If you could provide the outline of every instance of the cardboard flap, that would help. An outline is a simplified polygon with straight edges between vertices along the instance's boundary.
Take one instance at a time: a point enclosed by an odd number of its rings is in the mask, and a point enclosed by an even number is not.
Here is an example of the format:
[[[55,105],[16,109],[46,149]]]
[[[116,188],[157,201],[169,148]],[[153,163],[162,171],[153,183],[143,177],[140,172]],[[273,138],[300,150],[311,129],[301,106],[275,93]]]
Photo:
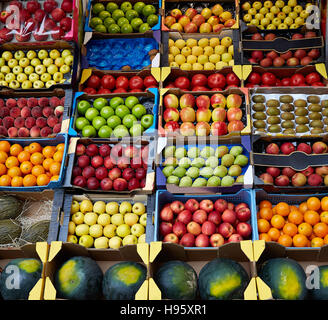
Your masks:
[[[250,240],[245,240],[240,242],[240,247],[244,254],[248,257],[249,261],[254,261],[254,257],[253,250],[252,241]]]
[[[253,255],[252,252],[252,244],[251,240],[244,240],[246,241],[238,242],[233,242],[227,243],[217,248],[217,256],[220,258],[226,258],[238,261],[248,261],[250,256],[251,259]],[[245,242],[242,247],[241,242],[242,244],[242,242]]]
[[[36,245],[36,250],[43,264],[47,262],[49,250],[49,246],[47,242],[37,242]]]
[[[28,300],[41,300],[42,298],[43,280],[42,278],[38,280],[38,281],[32,289],[29,294]]]
[[[242,79],[243,77],[243,66],[241,65],[235,65],[232,67],[233,71],[239,79]]]
[[[150,278],[148,281],[149,289],[148,287],[149,300],[161,300],[162,298],[161,292],[160,290],[153,279],[154,278]]]
[[[49,252],[48,261],[49,262],[51,262],[58,253],[61,250],[62,246],[63,243],[60,241],[53,241],[51,244]]]
[[[149,285],[148,280],[145,280],[135,295],[135,300],[148,300],[148,289]]]
[[[328,78],[326,67],[324,63],[319,63],[321,64],[317,64],[315,65],[316,71],[326,79]]]
[[[164,244],[160,241],[155,241],[157,242],[151,242],[150,244],[149,257],[149,261],[150,263],[154,262],[155,259],[162,249],[162,244]]]
[[[51,281],[49,277],[46,277],[45,282],[44,292],[43,299],[46,300],[56,300],[56,290]]]
[[[258,300],[257,293],[256,281],[254,277],[252,277],[245,291],[244,292],[244,300]]]
[[[137,243],[137,248],[136,248],[139,255],[142,259],[142,260],[146,266],[149,264],[149,244],[147,243],[139,243],[138,245]]]
[[[256,280],[257,288],[259,299],[260,300],[271,300],[273,299],[271,290],[270,288],[261,278],[257,277]]]
[[[151,73],[155,79],[159,82],[161,81],[161,68],[157,67],[153,67],[155,68],[151,68]]]
[[[262,253],[265,249],[265,241],[263,240],[255,240],[253,243],[253,249],[254,261],[258,261]]]

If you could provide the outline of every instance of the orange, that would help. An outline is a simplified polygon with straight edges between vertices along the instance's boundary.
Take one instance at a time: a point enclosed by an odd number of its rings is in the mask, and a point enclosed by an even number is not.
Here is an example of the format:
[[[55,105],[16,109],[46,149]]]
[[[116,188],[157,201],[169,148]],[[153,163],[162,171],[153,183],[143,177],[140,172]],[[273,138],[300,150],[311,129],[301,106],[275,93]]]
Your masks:
[[[42,152],[42,147],[39,143],[35,142],[34,142],[30,144],[29,147],[29,152],[32,153],[38,152]]]
[[[46,171],[48,171],[50,167],[51,163],[52,163],[55,161],[51,158],[47,158],[43,161],[42,165]]]
[[[261,208],[259,213],[260,217],[260,218],[268,220],[271,220],[272,216],[273,216],[272,211],[272,209],[267,207],[263,207],[265,208]]]
[[[278,240],[278,243],[286,247],[291,247],[293,243],[293,240],[291,236],[286,234],[283,234],[282,236],[281,234]]]
[[[50,173],[53,175],[59,175],[61,167],[61,164],[58,162],[55,162],[51,163],[51,164],[49,168]]]
[[[63,143],[61,143],[57,145],[56,148],[57,151],[60,151],[64,152],[65,146],[65,144]]]
[[[308,243],[308,240],[306,236],[302,234],[297,234],[293,237],[292,241],[294,246],[297,247],[306,247]]]
[[[262,240],[267,241],[271,241],[271,240],[270,236],[266,233],[262,233],[259,235],[259,239]]]
[[[304,221],[312,225],[313,226],[320,221],[320,216],[317,212],[312,210],[309,210],[304,213]]]
[[[44,157],[41,152],[36,152],[32,154],[30,160],[33,165],[41,165],[43,163]]]
[[[36,184],[37,179],[34,175],[30,174],[27,174],[23,179],[23,185],[26,187],[35,186]]]
[[[321,211],[320,218],[321,222],[327,223],[328,225],[328,211],[323,211],[322,213]]]
[[[307,204],[308,203],[304,202],[300,204],[299,209],[302,213],[305,213],[308,209]]]
[[[21,163],[20,167],[21,171],[23,174],[27,174],[31,173],[33,166],[31,162],[29,161],[25,161]]]
[[[283,228],[283,233],[292,237],[298,233],[298,229],[296,225],[292,223],[286,223]]]
[[[8,169],[16,166],[19,166],[19,162],[17,158],[13,156],[9,156],[6,161],[5,164]]]
[[[25,146],[24,149],[24,151],[26,151],[30,153],[30,149],[29,146]]]
[[[39,186],[43,186],[48,184],[50,180],[48,176],[46,174],[42,174],[38,176],[37,179],[37,185]]]
[[[298,227],[298,231],[299,233],[304,235],[308,237],[309,236],[312,234],[312,227],[309,223],[305,222],[301,223]]]
[[[7,173],[7,169],[5,165],[2,163],[0,163],[0,176],[5,175]]]
[[[319,199],[316,197],[312,197],[308,198],[306,202],[307,202],[307,206],[309,210],[318,211],[321,207],[321,203],[320,199]]]
[[[43,154],[45,158],[52,158],[54,155],[56,151],[56,148],[53,146],[47,146],[43,148],[42,153]]]
[[[13,144],[10,148],[10,155],[14,156],[18,156],[19,153],[23,151],[23,147],[21,145],[17,144]]]
[[[319,237],[324,238],[328,233],[328,225],[326,223],[320,222],[315,225],[314,224],[313,231],[317,237]]]
[[[328,196],[326,196],[322,198],[321,201],[321,207],[323,211],[327,211],[328,209]]]
[[[12,178],[11,182],[11,186],[14,187],[22,187],[23,185],[23,177],[19,176],[16,176]]]
[[[298,225],[303,222],[303,215],[300,211],[296,210],[293,211],[292,210],[288,216],[288,221],[297,225]]]
[[[12,178],[18,176],[22,176],[22,173],[19,167],[17,166],[15,167],[13,167],[9,169],[8,170],[7,174]]]
[[[11,184],[11,177],[8,175],[2,175],[0,178],[0,186],[10,186]]]
[[[290,212],[295,211],[295,210],[298,211],[298,207],[294,205],[290,205],[289,208],[290,208]]]
[[[1,141],[0,142],[0,151],[5,151],[3,152],[9,153],[10,149],[10,143],[7,141],[3,140]]]
[[[0,151],[0,163],[5,163],[6,159],[7,161],[8,155],[6,152],[2,151]]]
[[[272,211],[273,215],[277,214],[277,210],[276,206],[272,208]]]
[[[258,230],[260,233],[264,233],[268,232],[270,228],[270,224],[267,220],[263,219],[259,219],[258,222]]]
[[[311,247],[322,247],[325,243],[324,244],[324,239],[323,239],[319,237],[316,237],[312,239],[311,242]]]
[[[33,167],[31,172],[34,176],[38,177],[40,175],[45,173],[45,170],[43,166],[41,165],[37,165]]]
[[[265,208],[272,208],[272,205],[270,201],[266,200],[262,200],[259,205],[259,207],[260,209]]]
[[[51,181],[55,181],[59,180],[59,175],[55,175],[51,177],[50,180]]]
[[[273,216],[271,220],[271,225],[276,228],[278,229],[282,229],[285,224],[285,219],[280,215],[277,214]]]
[[[17,157],[19,161],[20,162],[29,161],[30,159],[30,153],[24,150],[23,151],[19,153]]]
[[[273,240],[271,241],[277,241],[279,238],[281,234],[280,230],[279,230],[276,228],[272,227],[268,232],[269,237]]]
[[[54,154],[53,159],[57,162],[62,162],[63,157],[63,153],[62,151],[58,151]]]
[[[328,236],[327,234],[324,238],[324,244],[328,244]]]
[[[289,205],[285,202],[279,202],[276,206],[276,211],[278,215],[284,216],[288,216],[289,212],[290,214],[290,209]]]

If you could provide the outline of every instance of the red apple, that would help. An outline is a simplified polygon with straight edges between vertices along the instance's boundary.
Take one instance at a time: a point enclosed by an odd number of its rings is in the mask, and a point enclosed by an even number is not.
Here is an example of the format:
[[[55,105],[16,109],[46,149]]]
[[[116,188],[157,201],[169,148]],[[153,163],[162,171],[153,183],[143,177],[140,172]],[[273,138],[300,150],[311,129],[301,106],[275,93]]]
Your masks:
[[[214,223],[215,225],[219,225],[220,224],[222,219],[221,220],[221,215],[220,213],[216,211],[213,211],[209,213],[208,217],[208,221],[210,221]]]
[[[195,246],[198,247],[208,247],[210,246],[210,242],[208,236],[204,234],[201,234],[197,236],[195,240]]]
[[[195,244],[195,236],[193,234],[187,233],[181,238],[181,239],[179,243],[181,245],[185,247],[193,247]]]
[[[187,231],[192,234],[196,236],[200,234],[202,230],[201,229],[201,225],[198,223],[194,221],[192,221],[187,224]]]
[[[197,97],[195,101],[196,103],[197,108],[199,109],[203,108],[205,109],[209,109],[211,104],[211,102],[210,98],[206,95],[201,95]]]
[[[159,231],[162,236],[166,236],[167,234],[172,233],[173,228],[172,223],[166,222],[161,222],[159,226]]]
[[[236,221],[237,217],[235,212],[233,210],[227,209],[222,213],[222,216],[221,217],[223,222],[227,222],[232,224]]]
[[[223,222],[223,223],[219,225],[218,230],[218,231],[224,238],[228,238],[232,235],[234,230],[232,225],[231,224],[227,222]]]
[[[283,154],[288,155],[293,152],[295,151],[295,146],[290,142],[286,142],[282,144],[280,148]]]
[[[274,178],[280,175],[281,172],[279,168],[275,167],[268,167],[267,169],[266,167],[266,172],[272,176]]]
[[[243,237],[239,234],[233,234],[228,238],[228,242],[239,242],[243,240]]]
[[[207,213],[211,212],[212,210],[213,212],[214,205],[212,201],[208,199],[207,199],[200,201],[200,209],[205,211]]]
[[[201,209],[197,210],[193,213],[193,221],[198,222],[196,223],[203,224],[207,219],[207,215],[206,211],[205,211]]]
[[[215,211],[219,212],[217,213],[222,213],[228,208],[228,204],[226,200],[222,199],[219,199],[215,201],[214,205]]]
[[[241,207],[243,208],[239,208],[236,212],[237,219],[242,222],[248,221],[251,217],[251,212],[249,208],[247,207]]]
[[[279,175],[281,176],[276,177],[274,181],[277,186],[288,186],[290,182],[290,181],[289,177],[288,177],[284,175]]]
[[[242,236],[244,238],[248,238],[251,234],[252,232],[252,228],[250,224],[246,222],[239,222],[236,228],[238,234]]]
[[[193,213],[194,212],[199,209],[199,202],[197,200],[193,199],[188,199],[186,203],[185,204],[185,209],[188,210]]]
[[[224,244],[224,238],[221,234],[217,233],[213,234],[212,234],[210,238],[210,243],[212,247],[218,247]]]
[[[179,242],[179,238],[173,233],[168,233],[170,234],[166,234],[163,240],[163,242],[175,243],[178,244]]]
[[[176,200],[174,201],[170,204],[170,208],[171,208],[174,214],[178,214],[184,210],[184,204],[180,201]]]
[[[173,94],[166,94],[163,99],[165,109],[166,108],[176,108],[176,110],[179,106],[179,100],[177,96]]]
[[[177,235],[180,239],[187,231],[185,224],[180,221],[176,221],[173,226],[173,233]]]
[[[191,220],[192,222],[192,212],[188,210],[184,209],[186,210],[181,211],[178,215],[177,217],[177,221],[179,221],[185,224],[186,226]]]
[[[271,175],[267,173],[264,173],[260,175],[259,178],[266,184],[273,184],[274,181],[272,176]]]
[[[160,215],[161,220],[168,222],[171,222],[173,219],[174,215],[173,210],[169,207],[165,207],[161,210]]]
[[[213,222],[209,221],[205,221],[202,225],[202,233],[208,236],[209,236],[215,233],[216,229],[216,225]]]

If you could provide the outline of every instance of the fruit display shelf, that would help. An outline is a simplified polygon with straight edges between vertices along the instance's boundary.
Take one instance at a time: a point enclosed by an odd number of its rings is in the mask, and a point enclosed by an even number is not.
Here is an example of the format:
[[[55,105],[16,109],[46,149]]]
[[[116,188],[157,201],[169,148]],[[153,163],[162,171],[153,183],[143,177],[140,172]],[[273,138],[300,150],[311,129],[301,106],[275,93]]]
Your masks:
[[[163,0],[163,17],[161,31],[178,31],[186,33],[216,33],[223,29],[230,29],[228,28],[238,29],[239,25],[238,3],[234,0],[221,1],[219,5],[215,0],[201,1],[197,0],[192,2],[189,0],[180,1],[177,3],[171,0]]]
[[[88,249],[76,244],[70,243],[52,242],[49,251],[49,257],[47,261],[44,275],[45,283],[43,300],[61,300],[65,299],[78,300],[115,300],[119,299],[134,300],[147,300],[148,294],[148,275],[146,274],[149,255],[149,245],[145,244],[129,245],[115,250],[101,249]],[[63,282],[57,278],[61,268],[66,261],[72,261],[76,260],[76,265],[73,269],[69,268],[74,276],[77,272],[81,272],[86,275],[77,287],[77,290],[72,289],[62,290],[61,287],[67,285],[66,281]],[[127,284],[124,280],[113,281],[113,276],[106,270],[120,271],[122,266],[117,263],[122,263],[125,262],[123,266],[127,267],[130,273],[137,272],[133,281]],[[107,288],[107,283],[111,283],[111,293]],[[117,265],[114,270],[113,265]],[[134,269],[139,266],[139,270]]]
[[[272,194],[260,189],[254,189],[256,204],[256,209],[252,212],[254,220],[258,220],[254,224],[253,234],[255,240],[275,241],[285,246],[287,250],[300,251],[310,252],[324,245],[324,235],[319,232],[323,224],[320,220],[320,214],[326,210],[326,205],[327,193],[303,194]],[[280,232],[285,227],[286,232],[284,238],[280,238]],[[269,209],[268,216],[260,209]],[[279,209],[274,209],[280,203]],[[325,202],[321,200],[325,198]],[[270,209],[272,217],[270,217]]]
[[[6,139],[1,140],[3,141],[7,141],[11,144],[17,144],[24,148],[34,142],[40,143],[41,147],[52,146],[56,146],[60,144],[64,144],[64,149],[62,153],[62,158],[60,168],[58,175],[58,180],[54,180],[50,181],[47,185],[38,185],[34,184],[33,186],[9,186],[7,182],[2,186],[0,186],[0,191],[12,191],[19,192],[17,191],[30,192],[39,192],[48,189],[57,189],[62,187],[67,166],[67,157],[69,138],[67,134],[59,134],[54,138],[34,139],[32,140],[24,138]],[[29,161],[25,161],[30,165],[33,166]],[[58,168],[54,169],[57,174]],[[41,153],[41,158],[44,157]],[[15,163],[16,161],[12,162]]]
[[[53,209],[56,213],[61,212],[62,216],[57,241],[77,243],[88,248],[114,250],[123,246],[140,243],[150,243],[153,239],[153,229],[147,225],[151,226],[153,217],[154,205],[154,197],[146,195],[116,195],[110,196],[102,194],[88,193],[79,193],[67,190],[62,193],[55,194],[56,204]]]
[[[239,49],[239,29],[230,29],[228,30],[221,30],[220,32],[213,34],[191,34],[176,32],[162,32],[161,55],[161,66],[166,67],[179,68],[186,71],[197,70],[197,71],[206,70],[220,70],[230,66],[239,65],[241,61]]]
[[[141,138],[105,139],[71,138],[68,154],[68,166],[64,184],[64,188],[69,188],[83,192],[88,192],[124,194],[152,194],[154,191],[155,178],[154,165],[155,139],[151,137],[143,137]]]
[[[77,46],[73,41],[69,42],[61,40],[57,41],[28,43],[5,43],[0,46],[0,53],[3,60],[2,73],[0,69],[1,82],[0,83],[0,88],[10,88],[16,90],[51,90],[56,87],[69,88],[76,85],[79,74],[79,54]],[[18,78],[21,74],[22,78]]]
[[[98,39],[90,40],[87,44],[82,46],[81,51],[81,69],[93,68],[102,70],[125,71],[138,71],[149,68],[160,67],[160,56],[159,52],[160,32],[155,30],[152,35],[147,34],[143,36],[137,36],[133,38],[128,38],[122,35],[119,39]],[[106,56],[104,56],[104,52],[106,52]]]
[[[255,276],[253,264],[252,245],[252,241],[244,241],[241,243],[228,243],[223,245],[215,250],[205,250],[198,248],[194,250],[170,243],[152,242],[150,246],[149,283],[149,300],[195,300],[199,301],[204,300],[257,300],[257,292],[255,282]],[[226,284],[227,278],[232,279],[232,275],[238,284],[232,285],[229,289],[216,292],[210,289],[214,282],[218,281]],[[220,271],[225,267],[226,272]],[[218,267],[213,270],[214,265]]]
[[[0,92],[0,102],[2,106],[0,113],[1,126],[0,127],[0,137],[5,137],[14,138],[18,137],[23,138],[50,138],[62,133],[68,133],[70,117],[70,110],[73,98],[73,94],[71,89],[57,88],[51,91],[27,92],[20,91],[18,92],[11,89],[5,89]]]
[[[326,114],[327,92],[326,88],[304,88],[270,88],[272,89],[259,88],[250,90],[251,112],[253,132],[254,135],[269,136],[297,136],[302,137],[317,136],[321,136],[325,135],[327,118]]]
[[[251,131],[249,113],[249,104],[248,91],[241,89],[232,87],[219,93],[204,91],[196,91],[190,92],[179,89],[160,89],[160,108],[158,120],[158,132],[159,136],[220,136],[220,138],[228,138],[237,135],[249,135]],[[217,74],[218,82],[224,80],[224,76]],[[207,81],[204,75],[202,80]],[[201,78],[200,74],[197,78]],[[214,75],[208,78],[213,78]]]
[[[128,71],[123,73],[121,72],[87,69],[83,69],[78,89],[79,92],[84,92],[90,95],[109,93],[142,92],[147,90],[149,88],[158,88],[161,75],[161,68],[152,68],[150,69],[142,70],[138,72]]]
[[[249,136],[243,136],[242,138],[238,137],[222,140],[218,140],[216,137],[203,139],[192,139],[193,137],[186,139],[159,138],[156,160],[157,165],[156,170],[156,180],[157,190],[163,189],[175,194],[220,194],[233,193],[245,188],[252,188],[253,184],[253,178],[252,167],[249,160],[250,144]]]
[[[87,94],[80,92],[76,92],[73,103],[71,119],[69,130],[70,136],[76,137],[76,136],[93,138],[120,138],[128,136],[138,137],[148,135],[153,136],[157,127],[157,119],[159,99],[158,89],[150,88],[147,92],[141,93],[117,93],[103,95],[99,98],[94,99],[90,99]]]
[[[87,10],[85,25],[84,29],[85,33],[85,38],[84,43],[87,43],[91,39],[96,38],[119,37],[123,34],[132,37],[136,34],[144,35],[153,31],[160,30],[161,22],[161,17],[160,13],[162,4],[162,0],[157,1],[151,0],[146,0],[142,2],[136,0],[126,1],[117,1],[89,0]]]
[[[78,34],[79,32],[79,25],[82,24],[83,16],[82,0],[61,0],[58,2],[50,0],[46,0],[36,1],[32,0],[30,1],[0,1],[0,8],[1,15],[0,24],[0,39],[1,43],[8,42],[31,42],[36,41],[41,42],[55,40],[74,41],[79,44]],[[20,14],[20,18],[15,20],[13,17],[14,14]],[[11,16],[12,19],[8,21]]]

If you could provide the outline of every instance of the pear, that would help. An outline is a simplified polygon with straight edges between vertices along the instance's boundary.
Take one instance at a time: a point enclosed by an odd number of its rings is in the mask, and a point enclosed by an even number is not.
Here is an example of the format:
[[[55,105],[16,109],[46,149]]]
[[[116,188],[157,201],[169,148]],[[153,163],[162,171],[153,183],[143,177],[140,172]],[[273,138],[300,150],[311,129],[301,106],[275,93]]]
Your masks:
[[[190,187],[192,186],[192,182],[193,182],[191,177],[187,176],[183,176],[185,177],[182,177],[179,183],[179,187]]]
[[[192,187],[205,187],[207,184],[207,180],[203,178],[198,178],[193,182]]]
[[[216,176],[212,176],[212,177],[208,179],[207,184],[208,187],[215,187],[220,186],[221,182],[221,179],[220,178]]]
[[[248,164],[249,160],[245,155],[238,155],[235,160],[234,163],[235,164],[240,165],[242,167],[246,166]]]

